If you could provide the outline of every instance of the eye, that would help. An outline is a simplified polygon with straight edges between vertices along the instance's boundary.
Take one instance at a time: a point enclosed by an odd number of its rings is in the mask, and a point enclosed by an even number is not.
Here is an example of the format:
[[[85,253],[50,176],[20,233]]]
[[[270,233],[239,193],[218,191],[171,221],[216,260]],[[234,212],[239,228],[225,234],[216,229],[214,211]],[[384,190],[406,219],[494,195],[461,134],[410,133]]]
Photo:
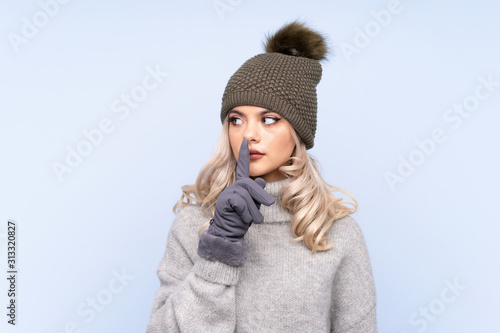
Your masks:
[[[241,122],[241,119],[236,117],[230,117],[229,119],[229,123],[233,124],[234,125],[238,125],[242,123],[235,123],[237,122],[235,121],[239,121]]]
[[[272,125],[278,122],[281,118],[273,117],[267,116],[269,117],[264,117],[264,124],[268,125]]]

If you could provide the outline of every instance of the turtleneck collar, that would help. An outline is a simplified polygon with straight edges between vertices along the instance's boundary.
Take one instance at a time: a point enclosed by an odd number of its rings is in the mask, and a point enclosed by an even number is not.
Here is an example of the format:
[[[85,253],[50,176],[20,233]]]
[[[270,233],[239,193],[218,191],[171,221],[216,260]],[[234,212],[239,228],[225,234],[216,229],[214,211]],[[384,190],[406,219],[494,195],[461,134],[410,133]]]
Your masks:
[[[264,217],[264,223],[289,223],[292,215],[290,211],[282,207],[278,199],[278,194],[280,189],[285,185],[291,182],[291,178],[285,178],[279,181],[269,182],[266,183],[265,191],[272,195],[276,200],[274,204],[270,206],[261,205],[260,210]]]
[[[291,178],[285,178],[283,179],[278,181],[270,182],[266,182],[265,191],[274,196],[275,197],[277,197],[279,190],[285,185],[291,182]]]

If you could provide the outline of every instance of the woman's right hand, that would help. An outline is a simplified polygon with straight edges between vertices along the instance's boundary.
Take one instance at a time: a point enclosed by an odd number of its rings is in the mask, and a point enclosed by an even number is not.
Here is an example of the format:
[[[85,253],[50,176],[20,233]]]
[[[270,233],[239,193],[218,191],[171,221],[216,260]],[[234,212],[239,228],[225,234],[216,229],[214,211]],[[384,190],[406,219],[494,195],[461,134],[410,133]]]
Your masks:
[[[207,232],[212,235],[221,237],[231,241],[241,241],[246,233],[252,222],[258,223],[262,223],[264,218],[259,209],[261,204],[269,206],[275,202],[275,198],[265,191],[266,182],[261,177],[253,180],[249,177],[250,154],[247,141],[245,138],[240,146],[238,161],[236,169],[236,181],[221,192],[216,202],[214,215]]]

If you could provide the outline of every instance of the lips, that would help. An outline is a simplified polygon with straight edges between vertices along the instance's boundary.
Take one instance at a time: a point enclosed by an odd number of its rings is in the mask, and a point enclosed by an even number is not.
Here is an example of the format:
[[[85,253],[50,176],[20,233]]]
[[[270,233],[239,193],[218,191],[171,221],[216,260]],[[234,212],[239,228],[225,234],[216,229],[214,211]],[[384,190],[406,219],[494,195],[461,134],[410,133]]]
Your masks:
[[[259,151],[255,149],[249,149],[250,155],[250,160],[256,160],[261,158],[265,155]]]
[[[249,151],[252,156],[252,154],[265,155],[259,151],[255,149],[249,149]]]

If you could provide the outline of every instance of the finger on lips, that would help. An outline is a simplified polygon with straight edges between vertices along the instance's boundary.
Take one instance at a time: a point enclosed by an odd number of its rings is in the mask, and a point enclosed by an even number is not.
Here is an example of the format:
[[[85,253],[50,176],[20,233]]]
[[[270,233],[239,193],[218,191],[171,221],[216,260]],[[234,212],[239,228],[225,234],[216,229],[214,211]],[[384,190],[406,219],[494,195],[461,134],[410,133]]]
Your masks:
[[[236,170],[236,180],[244,178],[249,178],[250,153],[249,150],[248,143],[246,139],[243,139],[242,143],[240,147]]]
[[[267,193],[264,189],[266,183],[263,178],[258,178],[255,180],[251,180],[249,177],[250,155],[247,139],[243,139],[240,147],[238,159],[236,169],[236,181],[242,180],[239,185],[246,189],[252,198],[253,198],[258,202],[268,206],[272,205],[275,201],[274,197]]]

